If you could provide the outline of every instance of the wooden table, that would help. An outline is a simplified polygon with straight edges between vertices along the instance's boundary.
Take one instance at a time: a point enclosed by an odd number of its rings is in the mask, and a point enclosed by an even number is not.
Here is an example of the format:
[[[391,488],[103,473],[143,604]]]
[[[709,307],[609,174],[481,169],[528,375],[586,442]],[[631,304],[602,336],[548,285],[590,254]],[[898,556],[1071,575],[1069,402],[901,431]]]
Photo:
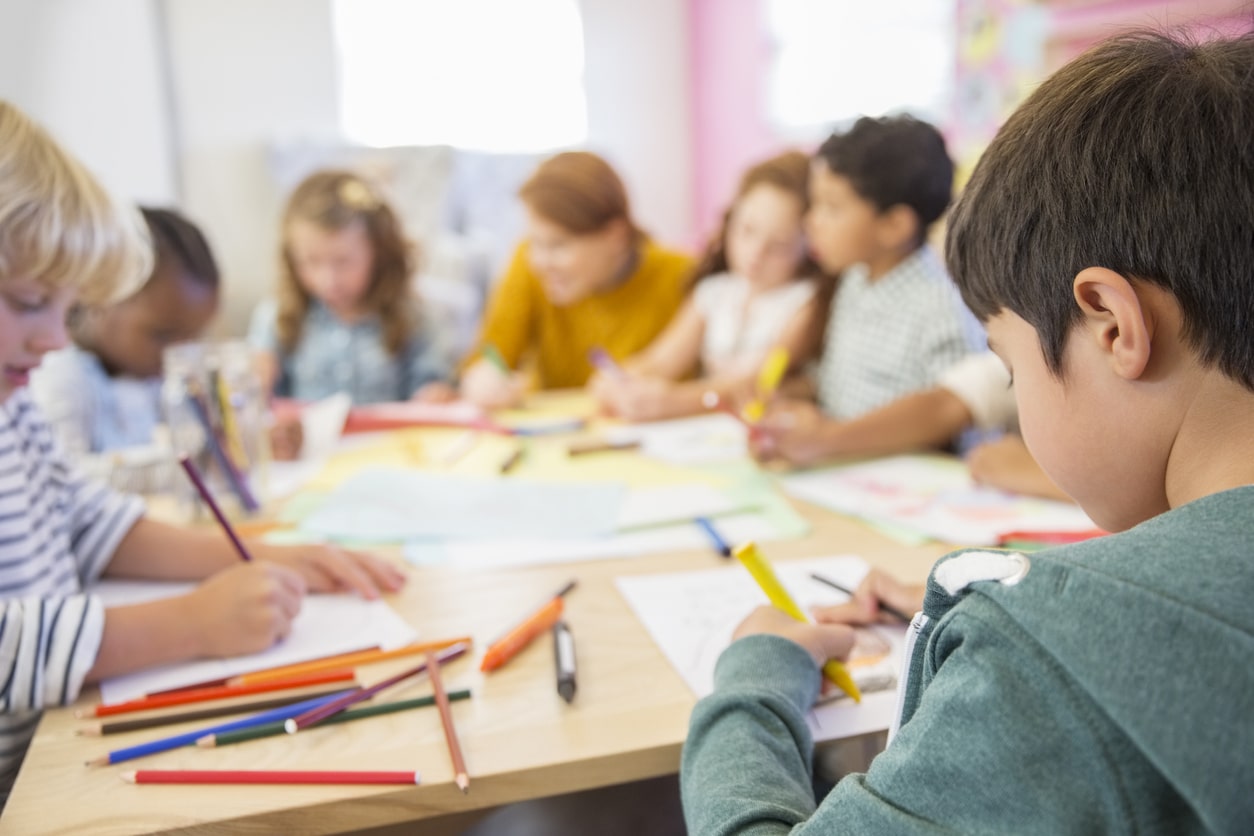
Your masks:
[[[447,567],[412,569],[408,587],[389,602],[426,637],[472,634],[478,643],[473,654],[446,667],[446,688],[471,687],[474,697],[452,705],[471,780],[469,795],[457,791],[436,711],[418,710],[212,750],[184,749],[110,767],[88,768],[83,763],[109,750],[196,726],[174,726],[101,738],[76,735],[82,723],[66,708],[46,712],[0,823],[0,834],[114,834],[165,831],[204,833],[336,833],[397,825],[396,833],[455,833],[468,810],[674,773],[695,699],[615,589],[615,576],[726,566],[711,549],[487,572],[469,572]],[[539,640],[501,670],[485,677],[476,668],[485,646],[523,611],[575,576],[580,587],[567,598],[567,619],[575,632],[579,664],[578,697],[568,706],[556,694],[551,642]],[[420,770],[424,783],[416,787],[266,786],[137,786],[123,783],[120,773],[138,768],[369,769]],[[798,502],[798,508],[814,527],[806,539],[766,544],[768,556],[776,560],[852,552],[906,579],[922,579],[944,546],[903,547],[855,521]],[[388,693],[389,700],[430,692],[424,681]],[[370,674],[381,677],[413,661],[374,666]],[[94,687],[85,691],[77,705],[94,705],[99,695]]]

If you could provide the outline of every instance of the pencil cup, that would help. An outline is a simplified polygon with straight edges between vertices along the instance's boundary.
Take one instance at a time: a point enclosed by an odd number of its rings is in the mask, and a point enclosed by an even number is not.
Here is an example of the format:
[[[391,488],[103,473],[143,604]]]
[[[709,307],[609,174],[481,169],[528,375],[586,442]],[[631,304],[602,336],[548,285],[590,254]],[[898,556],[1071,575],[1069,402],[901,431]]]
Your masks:
[[[163,407],[175,455],[188,457],[196,466],[212,494],[227,514],[248,514],[258,509],[264,463],[268,458],[267,437],[264,427],[264,402],[250,347],[242,341],[188,343],[172,346],[164,351]],[[188,514],[203,513],[202,502],[193,485],[184,481],[177,494]]]

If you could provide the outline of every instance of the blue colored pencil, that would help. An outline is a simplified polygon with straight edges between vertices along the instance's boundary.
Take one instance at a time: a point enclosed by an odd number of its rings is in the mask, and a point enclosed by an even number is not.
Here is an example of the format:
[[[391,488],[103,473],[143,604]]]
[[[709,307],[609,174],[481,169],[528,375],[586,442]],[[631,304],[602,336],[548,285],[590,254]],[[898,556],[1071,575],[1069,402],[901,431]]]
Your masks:
[[[286,720],[342,697],[356,689],[350,689],[274,709],[237,720],[112,751],[98,759],[88,762],[87,766],[103,766],[162,752],[181,747],[195,745],[197,740],[208,735],[240,730],[271,722]]]
[[[732,550],[730,546],[722,537],[707,517],[695,517],[694,522],[705,531],[714,547],[715,551],[725,558],[730,558],[732,555]]]

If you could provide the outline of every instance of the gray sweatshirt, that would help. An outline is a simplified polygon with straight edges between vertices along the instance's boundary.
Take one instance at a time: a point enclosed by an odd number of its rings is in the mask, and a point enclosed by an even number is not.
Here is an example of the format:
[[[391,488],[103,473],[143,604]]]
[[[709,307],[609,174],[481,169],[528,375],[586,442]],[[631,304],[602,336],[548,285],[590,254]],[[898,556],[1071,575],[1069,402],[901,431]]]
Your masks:
[[[812,742],[803,716],[817,695],[820,673],[804,649],[780,637],[760,635],[738,640],[723,654],[716,669],[715,691],[694,709],[680,776],[690,834],[1127,833],[1254,833],[1254,487],[1243,487],[1196,500],[1127,532],[1030,556],[960,552],[943,559],[933,571],[909,660],[899,731],[866,774],[848,776],[818,805],[810,786]]]

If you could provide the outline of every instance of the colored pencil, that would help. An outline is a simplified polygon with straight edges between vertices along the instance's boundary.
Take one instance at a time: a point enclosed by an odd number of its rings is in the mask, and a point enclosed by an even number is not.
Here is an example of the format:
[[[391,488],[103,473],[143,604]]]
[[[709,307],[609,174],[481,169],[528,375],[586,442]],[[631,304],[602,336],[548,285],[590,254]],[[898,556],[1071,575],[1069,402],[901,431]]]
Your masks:
[[[363,688],[331,702],[289,719],[285,725],[285,729],[289,734],[295,733],[344,710],[358,702],[363,701],[384,689],[426,671],[428,666],[425,660],[422,664],[399,673],[367,688]],[[450,661],[466,653],[470,645],[459,643],[439,651],[435,656],[442,662]]]
[[[214,429],[206,404],[194,393],[189,393],[188,400],[192,406],[192,410],[206,435],[206,444],[239,498],[244,509],[250,512],[258,511],[260,505],[248,486],[246,478],[232,463]]]
[[[450,709],[449,698],[444,689],[440,669],[440,662],[434,654],[428,653],[427,657],[429,677],[433,688],[434,696],[439,712],[447,747],[455,774],[455,782],[464,794],[469,790],[469,779]]]
[[[112,751],[101,757],[88,762],[87,766],[100,766],[113,764],[194,744],[207,735],[234,731],[299,715],[341,698],[341,694],[337,693],[269,710],[249,717],[135,745]]]
[[[78,711],[76,717],[100,717],[206,701],[338,682],[343,683],[355,683],[355,673],[350,670],[335,670],[287,679],[242,686],[217,686],[158,695],[110,705],[97,705],[89,709]]]
[[[754,543],[750,542],[735,549],[734,556],[743,564],[766,595],[772,605],[798,621],[807,622],[808,620],[803,612],[780,582],[772,567],[761,554]],[[823,666],[823,672],[828,679],[857,702],[861,702],[861,692],[843,664],[837,660],[829,660]]]
[[[325,719],[315,724],[314,728],[418,708],[435,705],[435,696],[423,697],[346,710]],[[276,721],[237,731],[207,735],[195,741],[198,746],[208,748],[218,747],[258,739],[285,734],[285,721]],[[467,688],[448,693],[449,700],[455,701],[469,698],[472,694]]]
[[[473,449],[480,436],[481,432],[471,429],[466,431],[451,442],[442,452],[439,458],[441,465],[450,466],[456,463]]]
[[[317,697],[342,693],[345,689],[343,685],[333,685],[297,694],[287,694],[227,705],[221,705],[124,720],[104,722],[80,728],[76,734],[87,736],[102,736],[169,725],[274,708]]]
[[[503,460],[499,466],[499,471],[501,475],[507,474],[519,464],[524,454],[524,445],[520,442],[509,455]]]
[[[135,784],[396,784],[415,785],[420,783],[420,773],[409,771],[359,771],[259,770],[139,770],[122,773],[122,780]]]
[[[814,580],[840,591],[852,598],[855,594],[853,590],[831,579],[817,573],[811,573],[810,577]],[[901,610],[885,603],[881,602],[878,606],[879,609],[906,623],[910,623],[913,620]]]
[[[249,562],[253,560],[252,556],[222,511],[213,497],[195,465],[188,456],[182,455],[179,459],[180,464],[227,536],[242,560]]]
[[[732,557],[732,548],[720,534],[709,519],[705,517],[695,517],[694,521],[706,534],[710,540],[716,552],[726,559]]]
[[[600,440],[590,440],[592,441],[575,442],[567,447],[567,456],[574,457],[603,452],[614,452],[638,449],[642,443],[638,440],[616,441]]]
[[[413,643],[389,650],[373,649],[340,655],[241,675],[228,680],[229,685],[241,685],[271,681],[332,670],[350,668],[445,648],[458,643],[472,644],[472,637],[457,637],[427,642]]]

